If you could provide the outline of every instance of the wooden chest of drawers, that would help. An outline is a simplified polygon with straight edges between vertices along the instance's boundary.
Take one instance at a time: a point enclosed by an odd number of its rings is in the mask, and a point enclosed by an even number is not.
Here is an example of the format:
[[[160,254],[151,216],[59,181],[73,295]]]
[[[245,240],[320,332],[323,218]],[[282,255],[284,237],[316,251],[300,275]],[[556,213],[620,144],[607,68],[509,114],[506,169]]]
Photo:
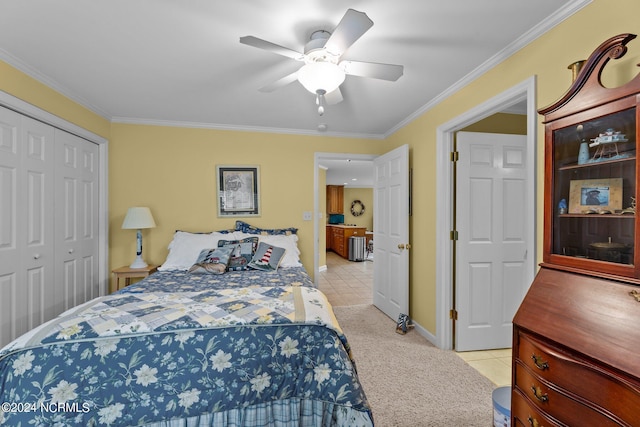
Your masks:
[[[608,280],[542,268],[514,319],[513,361],[512,426],[578,426],[583,427],[640,426],[640,304],[629,293],[637,287]]]

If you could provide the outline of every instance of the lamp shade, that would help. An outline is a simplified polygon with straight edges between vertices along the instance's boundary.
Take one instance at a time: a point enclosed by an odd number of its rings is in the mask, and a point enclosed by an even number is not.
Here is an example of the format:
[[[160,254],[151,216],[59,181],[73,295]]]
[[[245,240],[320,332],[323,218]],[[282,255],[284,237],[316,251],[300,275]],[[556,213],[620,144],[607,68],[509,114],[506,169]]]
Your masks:
[[[141,229],[152,228],[156,227],[154,219],[149,208],[147,207],[132,207],[128,209],[128,210],[122,225],[122,229]]]
[[[345,80],[345,74],[343,70],[335,64],[328,62],[313,62],[305,65],[299,69],[297,76],[300,83],[310,92],[316,94],[318,90],[324,90],[327,94],[338,88]]]

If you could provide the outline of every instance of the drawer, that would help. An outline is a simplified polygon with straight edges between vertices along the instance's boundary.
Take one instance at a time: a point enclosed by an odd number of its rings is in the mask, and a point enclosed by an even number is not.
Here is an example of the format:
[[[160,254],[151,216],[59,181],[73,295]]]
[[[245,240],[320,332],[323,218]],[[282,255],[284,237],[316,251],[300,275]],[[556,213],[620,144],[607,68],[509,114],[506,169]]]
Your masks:
[[[573,426],[588,427],[620,427],[619,423],[596,411],[576,401],[564,394],[552,384],[546,384],[537,376],[530,372],[528,368],[524,367],[521,363],[517,362],[515,366],[516,371],[515,376],[515,386],[521,393],[529,399],[529,405],[534,406],[559,421]]]
[[[533,338],[524,333],[520,332],[516,359],[548,384],[553,384],[578,396],[585,405],[594,406],[609,411],[622,421],[621,425],[637,425],[638,419],[638,407],[640,407],[640,388],[604,369],[575,356]]]
[[[518,389],[515,389],[512,393],[511,412],[512,410],[512,426],[517,427],[566,427],[566,425],[556,421],[554,421],[538,408],[534,405],[530,405],[526,398],[521,395]]]

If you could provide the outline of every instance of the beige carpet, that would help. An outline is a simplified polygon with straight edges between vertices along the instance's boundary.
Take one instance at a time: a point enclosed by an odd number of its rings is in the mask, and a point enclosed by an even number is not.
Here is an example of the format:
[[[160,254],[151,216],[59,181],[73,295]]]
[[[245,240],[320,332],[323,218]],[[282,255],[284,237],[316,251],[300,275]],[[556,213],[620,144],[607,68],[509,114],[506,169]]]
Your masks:
[[[359,376],[372,409],[376,427],[400,426],[405,427],[450,427],[488,427],[493,425],[493,412],[491,394],[495,386],[451,351],[440,350],[413,330],[404,335],[395,333],[395,322],[371,305],[333,307],[337,317],[352,348]]]

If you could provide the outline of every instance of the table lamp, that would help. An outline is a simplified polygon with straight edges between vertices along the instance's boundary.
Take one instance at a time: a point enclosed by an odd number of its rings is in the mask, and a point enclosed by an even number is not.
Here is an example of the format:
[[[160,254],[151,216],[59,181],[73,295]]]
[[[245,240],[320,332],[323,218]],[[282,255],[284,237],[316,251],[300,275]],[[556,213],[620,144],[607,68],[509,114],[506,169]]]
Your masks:
[[[128,267],[133,268],[145,268],[148,264],[142,259],[142,234],[141,229],[154,228],[156,225],[150,210],[148,207],[132,207],[129,208],[122,225],[122,229],[137,229],[137,255],[133,263]]]

